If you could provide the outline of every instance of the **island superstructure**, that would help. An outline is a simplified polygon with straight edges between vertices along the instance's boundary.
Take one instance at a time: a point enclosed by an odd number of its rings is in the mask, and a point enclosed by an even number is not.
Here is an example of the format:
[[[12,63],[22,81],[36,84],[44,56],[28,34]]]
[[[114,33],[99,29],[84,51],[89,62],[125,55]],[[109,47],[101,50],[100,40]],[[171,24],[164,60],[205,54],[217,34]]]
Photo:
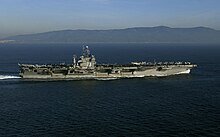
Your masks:
[[[23,78],[32,79],[112,79],[125,78],[144,77],[157,76],[155,77],[163,76],[167,76],[181,74],[186,74],[190,73],[191,69],[198,66],[189,62],[157,62],[159,63],[153,62],[133,62],[126,64],[97,64],[96,61],[95,56],[91,54],[88,46],[83,46],[83,53],[78,60],[74,54],[71,64],[46,64],[42,65],[36,64],[19,64],[20,71],[19,75]]]

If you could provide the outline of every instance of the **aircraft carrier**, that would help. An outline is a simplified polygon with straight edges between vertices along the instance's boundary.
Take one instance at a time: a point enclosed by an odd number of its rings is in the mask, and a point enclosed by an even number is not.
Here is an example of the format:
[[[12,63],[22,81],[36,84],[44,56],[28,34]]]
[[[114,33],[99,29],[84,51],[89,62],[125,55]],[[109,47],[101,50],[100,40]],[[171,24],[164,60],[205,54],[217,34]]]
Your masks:
[[[78,60],[74,54],[71,64],[46,64],[42,65],[36,64],[18,64],[20,69],[19,75],[23,78],[28,79],[115,79],[124,78],[147,77],[154,77],[152,76],[158,77],[174,75],[181,74],[189,74],[192,68],[198,66],[189,62],[133,62],[126,64],[97,64],[96,61],[95,56],[91,54],[88,46],[83,46],[83,55],[78,58]]]

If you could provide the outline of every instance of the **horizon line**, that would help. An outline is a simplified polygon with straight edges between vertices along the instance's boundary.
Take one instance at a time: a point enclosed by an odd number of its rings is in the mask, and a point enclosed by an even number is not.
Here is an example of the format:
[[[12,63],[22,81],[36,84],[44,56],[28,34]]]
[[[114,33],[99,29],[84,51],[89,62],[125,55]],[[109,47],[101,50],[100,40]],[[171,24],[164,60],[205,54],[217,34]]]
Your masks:
[[[212,29],[210,30],[220,31],[220,30],[209,27],[203,26],[187,27],[171,27],[163,25],[158,25],[160,26],[142,26],[134,27],[136,26],[132,27],[118,28],[113,29],[115,28],[105,29],[81,29],[83,28],[75,29],[60,29],[48,31],[40,32],[27,33],[23,34],[19,34],[15,35],[7,36],[3,38],[0,38],[0,40],[3,40],[9,37],[16,36],[31,35],[45,33],[55,32],[64,31],[101,31],[116,30],[124,30],[128,29],[143,28],[157,28],[161,27],[173,29],[188,29],[201,28]]]

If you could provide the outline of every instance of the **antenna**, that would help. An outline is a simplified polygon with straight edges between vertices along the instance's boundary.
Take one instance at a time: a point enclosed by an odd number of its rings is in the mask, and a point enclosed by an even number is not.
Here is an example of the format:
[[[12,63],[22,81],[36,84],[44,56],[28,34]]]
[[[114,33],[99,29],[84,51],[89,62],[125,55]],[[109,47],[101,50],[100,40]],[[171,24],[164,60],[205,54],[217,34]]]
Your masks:
[[[88,46],[84,46],[83,44],[83,56],[86,57],[91,57],[90,51]]]

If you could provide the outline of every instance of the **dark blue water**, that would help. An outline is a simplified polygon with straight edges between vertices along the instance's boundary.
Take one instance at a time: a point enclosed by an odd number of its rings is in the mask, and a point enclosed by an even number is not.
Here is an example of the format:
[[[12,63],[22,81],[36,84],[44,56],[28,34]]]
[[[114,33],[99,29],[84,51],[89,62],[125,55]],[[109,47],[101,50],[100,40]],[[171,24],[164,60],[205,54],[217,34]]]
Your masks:
[[[52,44],[50,45],[0,45],[0,77],[3,77],[0,81],[0,136],[17,136],[21,137],[26,136],[102,136],[161,136],[220,136],[220,45],[198,44],[90,44],[91,52],[96,56],[98,63],[125,63],[136,60],[157,61],[190,61],[198,65],[190,75],[175,76],[159,78],[125,79],[109,81],[86,80],[82,81],[28,81],[20,79],[4,79],[8,76],[17,76],[18,70],[17,63],[70,63],[74,53],[80,55],[81,53],[81,44]]]

